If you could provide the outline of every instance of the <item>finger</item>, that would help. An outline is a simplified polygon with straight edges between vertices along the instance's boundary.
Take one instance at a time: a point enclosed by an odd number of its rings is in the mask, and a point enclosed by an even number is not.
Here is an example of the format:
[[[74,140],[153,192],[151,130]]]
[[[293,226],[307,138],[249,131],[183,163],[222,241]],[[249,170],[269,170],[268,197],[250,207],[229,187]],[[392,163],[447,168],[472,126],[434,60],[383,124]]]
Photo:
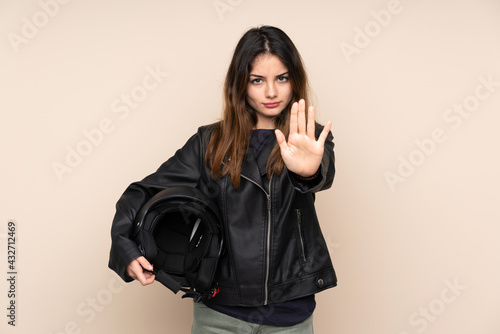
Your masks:
[[[323,143],[324,143],[328,135],[332,125],[331,121],[328,121],[325,126],[324,126],[322,131],[318,139],[318,142]]]
[[[281,157],[285,158],[284,154],[285,156],[286,154],[288,149],[288,145],[286,141],[285,135],[280,130],[276,129],[277,130],[273,132],[276,134],[276,139],[280,148]]]
[[[148,284],[148,280],[145,275],[145,273],[150,274],[152,273],[147,272],[143,272],[142,268],[141,270],[136,271],[136,279],[144,286]]]
[[[280,148],[281,158],[282,156],[283,160],[284,162],[288,155],[288,145],[286,141],[285,135],[280,130],[276,129],[274,132],[275,136],[276,134],[276,139]]]
[[[143,285],[147,285],[152,284],[155,280],[155,274],[151,273],[146,271],[147,272],[143,272],[144,280],[144,281],[140,283]]]
[[[307,136],[312,139],[315,140],[316,140],[315,135],[315,108],[312,106],[310,106],[308,110],[307,123]]]
[[[144,286],[153,283],[155,279],[155,275],[149,271],[145,271],[142,266],[137,259],[132,262],[128,271],[129,272],[129,276],[137,280]]]
[[[277,130],[276,128],[275,133],[281,152],[285,152],[287,150],[288,146],[286,142],[286,139],[283,133],[278,129]]]
[[[154,270],[152,266],[147,259],[142,256],[135,259],[128,265],[126,270],[128,275],[132,278],[139,281],[143,285],[151,284],[154,279],[154,274],[148,271]]]
[[[281,131],[282,130],[276,129],[275,132],[276,137],[279,145],[281,145],[284,141],[285,143],[286,139],[284,135]]]
[[[153,266],[150,263],[144,256],[141,256],[136,259],[142,267],[143,268],[147,270],[151,271],[153,270]]]
[[[306,127],[305,108],[305,100],[303,99],[302,98],[299,102],[297,119],[298,125],[298,133],[301,134],[305,134],[306,132]]]
[[[298,103],[296,102],[295,101],[292,105],[291,109],[290,122],[290,129],[289,134],[291,135],[296,133],[297,131],[297,119],[298,107]]]

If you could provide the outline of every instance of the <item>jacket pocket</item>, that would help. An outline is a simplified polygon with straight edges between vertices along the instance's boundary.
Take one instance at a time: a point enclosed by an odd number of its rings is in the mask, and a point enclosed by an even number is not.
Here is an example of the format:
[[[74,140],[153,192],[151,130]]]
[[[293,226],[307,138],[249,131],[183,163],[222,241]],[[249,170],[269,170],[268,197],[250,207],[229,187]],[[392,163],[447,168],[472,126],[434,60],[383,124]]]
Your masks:
[[[301,260],[305,263],[307,259],[306,256],[304,238],[303,226],[302,221],[302,214],[300,209],[296,209],[296,220],[298,235],[298,244],[299,252]]]

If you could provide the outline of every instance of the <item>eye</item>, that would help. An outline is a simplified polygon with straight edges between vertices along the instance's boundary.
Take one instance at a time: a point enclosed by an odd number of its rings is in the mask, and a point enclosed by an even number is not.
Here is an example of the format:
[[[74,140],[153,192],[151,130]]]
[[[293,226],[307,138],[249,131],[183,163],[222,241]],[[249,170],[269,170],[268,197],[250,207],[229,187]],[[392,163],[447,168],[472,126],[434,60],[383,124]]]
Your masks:
[[[251,80],[251,83],[254,84],[258,84],[262,83],[262,79],[261,78],[258,78]]]
[[[289,80],[288,76],[279,76],[278,78],[278,82],[287,82]]]

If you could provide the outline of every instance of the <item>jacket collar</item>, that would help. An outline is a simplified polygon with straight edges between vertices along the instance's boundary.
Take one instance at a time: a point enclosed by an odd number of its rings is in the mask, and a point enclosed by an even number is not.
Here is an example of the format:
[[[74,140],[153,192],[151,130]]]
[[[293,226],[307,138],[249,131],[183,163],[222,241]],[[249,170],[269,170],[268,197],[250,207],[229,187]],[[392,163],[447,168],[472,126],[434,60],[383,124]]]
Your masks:
[[[260,153],[257,159],[255,158],[253,150],[250,147],[247,151],[246,157],[243,163],[241,174],[262,186],[262,178],[266,173],[266,168],[268,159],[270,154],[276,143],[276,139],[274,135],[269,139]]]

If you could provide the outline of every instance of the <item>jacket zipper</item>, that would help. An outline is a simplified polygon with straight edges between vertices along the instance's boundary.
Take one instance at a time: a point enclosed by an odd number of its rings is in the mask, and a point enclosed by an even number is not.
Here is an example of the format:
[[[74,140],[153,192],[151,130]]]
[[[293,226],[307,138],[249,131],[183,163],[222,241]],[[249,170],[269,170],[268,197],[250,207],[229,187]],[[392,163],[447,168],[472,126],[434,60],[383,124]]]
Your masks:
[[[301,212],[300,209],[297,209],[296,212],[297,216],[297,220],[299,236],[301,246],[303,261],[306,262],[305,250],[303,237],[302,230]]]
[[[242,174],[241,177],[249,181],[257,186],[266,194],[267,200],[268,221],[267,236],[267,243],[266,247],[267,251],[266,256],[266,270],[265,285],[264,290],[265,288],[265,294],[264,305],[268,305],[268,295],[269,293],[268,288],[270,269],[270,258],[271,226],[271,187],[272,175],[269,181],[269,193],[259,184]]]

